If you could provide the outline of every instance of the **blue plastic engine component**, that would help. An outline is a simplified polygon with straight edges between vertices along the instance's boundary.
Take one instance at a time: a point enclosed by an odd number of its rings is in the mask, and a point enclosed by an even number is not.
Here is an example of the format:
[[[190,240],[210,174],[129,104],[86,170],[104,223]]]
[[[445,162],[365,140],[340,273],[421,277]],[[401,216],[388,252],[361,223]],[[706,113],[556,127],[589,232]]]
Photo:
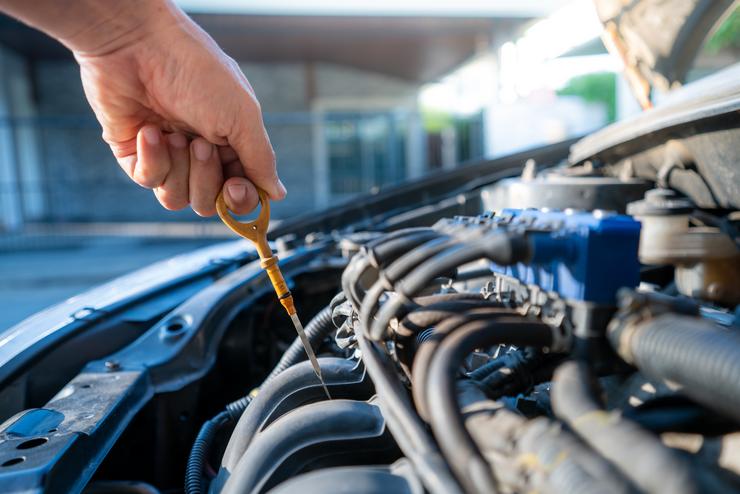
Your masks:
[[[544,290],[557,293],[563,298],[615,306],[617,289],[624,287],[636,287],[639,283],[640,265],[638,259],[640,223],[629,216],[601,212],[585,212],[505,209],[499,214],[485,216],[486,220],[499,227],[525,232],[533,242],[534,252],[532,260],[528,263],[508,267],[494,266],[494,271],[514,278],[529,285],[536,285]]]

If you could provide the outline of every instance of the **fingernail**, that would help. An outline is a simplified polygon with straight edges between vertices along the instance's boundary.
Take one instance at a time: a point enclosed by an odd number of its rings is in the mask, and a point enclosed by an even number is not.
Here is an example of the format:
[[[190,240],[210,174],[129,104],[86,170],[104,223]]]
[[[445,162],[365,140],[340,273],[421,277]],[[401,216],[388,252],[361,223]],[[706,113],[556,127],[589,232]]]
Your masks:
[[[213,147],[210,143],[204,140],[200,139],[196,139],[193,143],[193,149],[196,159],[200,161],[205,161],[209,159],[212,153]]]
[[[278,189],[280,193],[280,195],[284,196],[287,194],[287,190],[286,188],[280,179],[278,179],[277,182]]]
[[[170,146],[181,149],[186,147],[188,143],[187,138],[183,134],[177,133],[172,133],[167,136]]]
[[[160,133],[158,129],[154,127],[144,127],[143,132],[144,138],[147,143],[153,146],[159,144],[160,140]]]
[[[246,186],[242,184],[232,184],[227,187],[230,198],[235,202],[239,202],[243,201],[246,196]]]

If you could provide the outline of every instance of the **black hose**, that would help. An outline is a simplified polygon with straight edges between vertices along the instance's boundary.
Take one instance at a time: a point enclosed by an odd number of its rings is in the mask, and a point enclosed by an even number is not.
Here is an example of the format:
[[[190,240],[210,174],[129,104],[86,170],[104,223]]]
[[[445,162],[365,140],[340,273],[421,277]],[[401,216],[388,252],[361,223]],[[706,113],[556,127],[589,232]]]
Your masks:
[[[445,319],[459,314],[474,308],[489,307],[495,306],[496,302],[485,300],[479,294],[465,293],[450,293],[448,294],[437,294],[414,299],[414,303],[419,304],[419,308],[409,313],[397,326],[393,328],[395,336],[395,346],[399,362],[406,373],[410,376],[410,367],[413,361],[416,350],[423,343],[433,337],[436,325]]]
[[[363,329],[369,328],[376,308],[384,292],[393,288],[393,284],[399,279],[427,259],[434,256],[458,242],[446,236],[441,236],[428,241],[403,255],[394,261],[386,268],[381,271],[381,276],[364,295],[358,311]]]
[[[259,431],[251,443],[247,452],[242,456],[221,490],[223,494],[263,493],[281,481],[307,470],[322,466],[336,466],[344,464],[375,462],[386,464],[398,458],[398,449],[386,427],[383,415],[375,402],[339,399],[332,399],[308,404],[283,415],[272,425]]]
[[[186,465],[185,488],[186,494],[200,494],[207,490],[204,484],[203,469],[207,462],[210,449],[216,434],[224,425],[230,421],[230,415],[227,411],[223,411],[203,424],[194,442]]]
[[[512,492],[534,492],[600,494],[635,494],[635,488],[602,457],[596,454],[560,423],[545,417],[539,417],[529,420],[517,413],[506,408],[500,403],[488,399],[475,383],[466,378],[457,382],[460,407],[465,417],[466,428],[491,464],[499,483]]]
[[[477,307],[498,305],[496,302],[487,300],[477,293],[451,293],[447,294],[438,294],[415,298],[414,303],[420,307],[410,312],[402,319],[394,330],[395,335],[399,338],[413,338],[419,332],[437,324],[446,318]]]
[[[638,492],[613,466],[583,443],[560,423],[543,417],[525,421],[525,432],[518,438],[517,445],[521,455],[534,455],[537,459],[537,465],[528,477],[534,477],[536,482],[542,482],[543,487],[530,490],[574,494],[634,494]],[[545,472],[540,481],[541,472]]]
[[[394,232],[374,240],[365,245],[359,253],[353,257],[342,275],[341,282],[343,291],[351,302],[358,307],[362,297],[357,287],[367,271],[373,267],[378,268],[405,252],[412,250],[419,245],[440,235],[429,228],[412,228]]]
[[[459,242],[427,259],[412,270],[392,287],[398,293],[385,303],[377,313],[375,318],[371,321],[372,312],[367,312],[360,317],[364,324],[371,324],[370,328],[369,337],[377,341],[385,335],[391,318],[405,316],[410,309],[409,301],[426,287],[428,283],[438,276],[462,265],[482,258],[486,258],[500,265],[508,265],[529,259],[532,252],[530,243],[524,237],[498,232],[494,232],[469,242]],[[362,307],[365,309],[365,300]]]
[[[211,446],[216,433],[227,423],[236,422],[252,401],[254,395],[251,393],[227,405],[225,410],[203,424],[192,447],[186,466],[186,473],[185,490],[186,494],[198,494],[202,492],[203,478],[203,473]],[[321,310],[305,327],[305,332],[313,349],[316,350],[323,340],[335,329],[332,322],[332,308],[328,306]],[[291,366],[296,364],[303,360],[305,352],[300,338],[296,337],[267,378],[263,381],[263,385]]]
[[[497,399],[504,396],[510,396],[524,393],[536,384],[550,379],[555,367],[562,359],[562,355],[552,354],[545,354],[530,348],[510,351],[497,358],[468,374],[469,378],[475,381],[490,399]]]
[[[707,483],[703,486],[690,461],[679,453],[663,445],[659,438],[616,413],[610,413],[604,410],[596,397],[597,391],[595,377],[585,362],[570,361],[561,365],[556,371],[551,392],[553,409],[556,415],[563,420],[590,446],[614,465],[642,491],[649,493],[697,494],[701,492],[714,492]]]
[[[412,370],[412,377],[413,381],[412,392],[417,411],[422,418],[428,422],[430,418],[428,398],[426,391],[429,368],[432,359],[442,341],[450,334],[462,325],[475,320],[486,320],[490,321],[497,318],[519,316],[515,310],[493,306],[485,308],[478,308],[446,318],[438,324],[432,337],[417,348],[415,353]]]
[[[740,336],[737,332],[722,328],[706,320],[669,313],[634,324],[614,324],[610,326],[608,334],[612,346],[623,359],[633,364],[650,379],[671,381],[681,386],[681,392],[710,408],[740,422]]]
[[[356,330],[358,343],[368,373],[376,386],[377,397],[388,427],[396,440],[400,449],[413,465],[426,489],[433,494],[452,494],[461,493],[461,489],[451,474],[447,465],[426,429],[418,419],[408,399],[407,393],[398,380],[392,365],[387,356],[377,348],[375,344],[366,338],[362,332]]]
[[[459,367],[466,356],[475,349],[504,343],[519,346],[548,347],[553,343],[553,330],[543,322],[528,320],[520,316],[513,317],[471,321],[461,326],[443,340],[437,349],[429,367],[426,391],[431,423],[435,436],[446,458],[451,465],[458,478],[470,492],[490,493],[498,491],[498,486],[488,463],[467,430],[459,408],[456,390],[456,384]]]

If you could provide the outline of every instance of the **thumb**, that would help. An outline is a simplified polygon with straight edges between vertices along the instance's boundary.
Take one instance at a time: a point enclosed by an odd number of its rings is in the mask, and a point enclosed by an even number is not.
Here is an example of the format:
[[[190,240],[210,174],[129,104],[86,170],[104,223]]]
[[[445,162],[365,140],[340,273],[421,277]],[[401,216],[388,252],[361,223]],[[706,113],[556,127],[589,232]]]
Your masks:
[[[254,105],[258,108],[251,108],[246,111],[240,111],[234,130],[227,138],[230,146],[234,149],[243,167],[245,176],[258,187],[264,190],[272,200],[282,200],[286,195],[286,189],[277,174],[275,154],[264,126],[258,105]]]

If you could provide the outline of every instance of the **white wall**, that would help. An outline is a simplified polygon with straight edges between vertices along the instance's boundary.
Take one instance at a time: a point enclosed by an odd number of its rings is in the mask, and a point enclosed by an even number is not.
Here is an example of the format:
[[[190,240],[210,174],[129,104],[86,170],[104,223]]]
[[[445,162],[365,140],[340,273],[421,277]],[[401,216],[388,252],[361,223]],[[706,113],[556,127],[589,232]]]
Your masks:
[[[539,99],[522,100],[511,104],[495,104],[486,109],[484,120],[484,134],[486,155],[491,158],[530,148],[557,142],[591,132],[605,125],[607,121],[607,111],[603,104],[585,102],[580,98],[571,96],[563,97],[552,96]]]

